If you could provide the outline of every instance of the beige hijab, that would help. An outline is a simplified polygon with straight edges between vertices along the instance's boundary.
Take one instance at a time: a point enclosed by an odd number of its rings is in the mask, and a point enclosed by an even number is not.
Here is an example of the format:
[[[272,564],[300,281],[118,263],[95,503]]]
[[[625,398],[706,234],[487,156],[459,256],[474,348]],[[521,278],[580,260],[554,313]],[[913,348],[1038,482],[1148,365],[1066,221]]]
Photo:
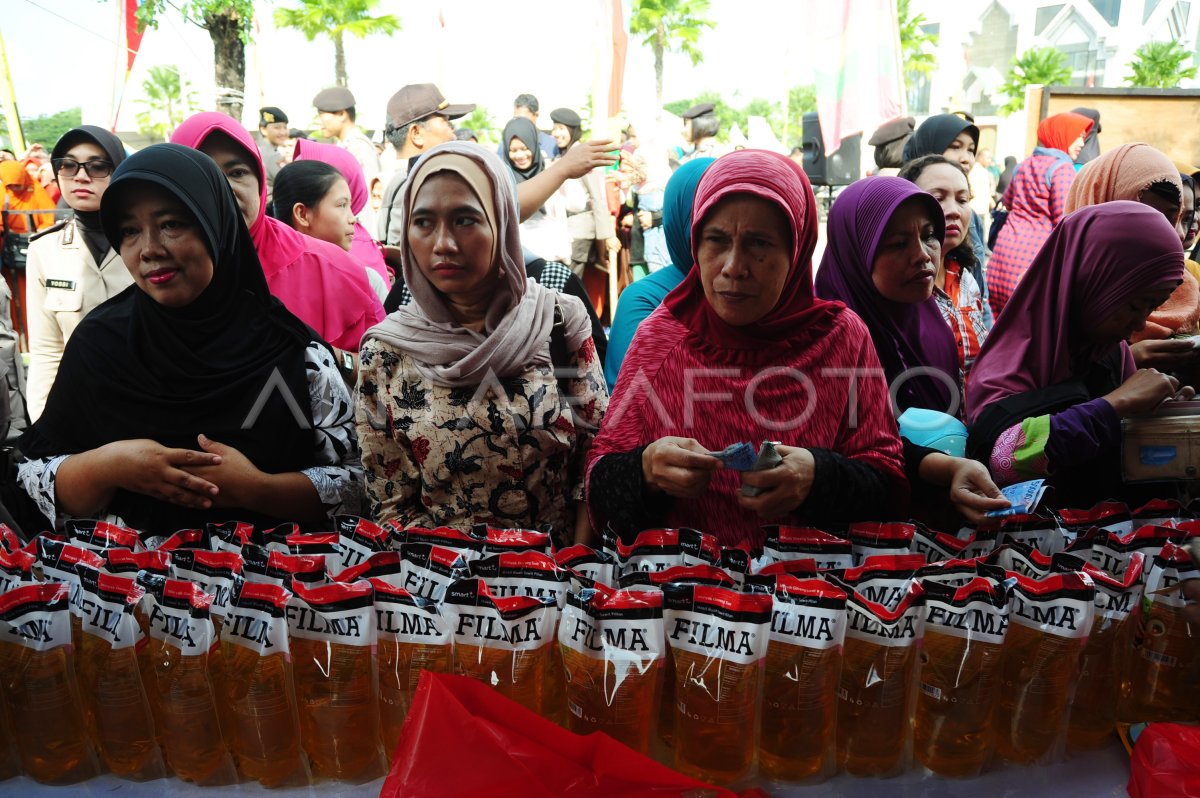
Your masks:
[[[494,237],[493,268],[501,269],[501,279],[485,317],[483,331],[476,332],[455,322],[444,297],[421,272],[406,237],[402,244],[401,271],[414,300],[366,332],[362,342],[376,338],[412,357],[421,376],[438,385],[453,387],[477,385],[490,374],[500,378],[515,376],[537,366],[551,366],[549,343],[557,303],[562,312],[566,344],[574,353],[591,334],[590,320],[579,299],[546,288],[527,277],[520,241],[514,183],[496,154],[484,147],[470,142],[448,142],[434,148],[416,164],[403,189],[404,231],[418,192],[426,180],[433,175],[448,170],[463,178],[479,198]]]
[[[1176,166],[1166,155],[1146,143],[1128,143],[1114,149],[1087,163],[1076,176],[1069,191],[1064,213],[1070,213],[1082,207],[1118,200],[1139,201],[1141,192],[1157,182],[1170,183],[1182,195],[1182,186]]]

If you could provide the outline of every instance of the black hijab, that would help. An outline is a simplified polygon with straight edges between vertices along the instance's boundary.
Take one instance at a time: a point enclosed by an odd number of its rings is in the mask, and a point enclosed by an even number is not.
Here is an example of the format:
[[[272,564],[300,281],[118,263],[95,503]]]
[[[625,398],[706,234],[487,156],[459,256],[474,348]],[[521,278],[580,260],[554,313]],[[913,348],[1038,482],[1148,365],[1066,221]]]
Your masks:
[[[198,150],[162,143],[135,153],[117,169],[101,201],[101,222],[110,239],[119,246],[118,229],[123,213],[147,182],[171,192],[194,216],[214,263],[212,281],[191,304],[178,308],[163,307],[135,284],[89,313],[69,341],[42,417],[20,438],[19,449],[30,458],[84,452],[115,441],[148,437],[168,447],[196,449],[198,432],[238,449],[260,469],[271,474],[298,471],[313,465],[315,458],[304,350],[318,336],[270,295],[254,246],[224,175],[212,160]],[[107,508],[137,529],[164,533],[232,518],[260,523],[276,521],[247,510],[192,510],[122,489]],[[263,395],[268,397],[248,428],[254,408]]]
[[[94,125],[82,125],[67,132],[56,143],[51,154],[51,162],[56,181],[58,177],[57,159],[63,158],[71,148],[82,142],[93,143],[101,148],[115,168],[125,160],[126,156],[124,145],[114,133]],[[99,211],[89,212],[73,211],[85,243],[97,266],[102,265],[110,247],[101,225]]]
[[[1094,123],[1086,135],[1084,145],[1074,162],[1083,165],[1100,156],[1100,148],[1098,136],[1101,131],[1100,113],[1097,109],[1078,107],[1071,111],[1092,119]]]
[[[933,154],[942,155],[958,135],[965,131],[971,136],[978,149],[979,137],[979,130],[974,124],[955,114],[937,114],[926,119],[915,131],[904,147],[903,159],[906,163],[922,156]]]
[[[518,184],[539,174],[544,168],[544,159],[540,147],[537,129],[531,121],[522,117],[515,117],[505,125],[502,135],[502,149],[505,160],[513,173]],[[533,156],[530,166],[524,170],[518,170],[512,162],[508,154],[510,142],[514,137],[519,139],[529,149]]]

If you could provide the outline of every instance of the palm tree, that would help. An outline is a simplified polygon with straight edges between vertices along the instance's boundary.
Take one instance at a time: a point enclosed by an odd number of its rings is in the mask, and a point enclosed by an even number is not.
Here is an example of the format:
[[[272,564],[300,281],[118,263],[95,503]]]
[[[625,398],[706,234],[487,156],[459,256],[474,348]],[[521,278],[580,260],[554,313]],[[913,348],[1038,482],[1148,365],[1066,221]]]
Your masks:
[[[1177,41],[1167,42],[1148,42],[1139,47],[1134,53],[1135,59],[1129,65],[1134,73],[1125,78],[1126,83],[1133,87],[1156,88],[1175,88],[1182,80],[1194,78],[1197,73],[1197,66],[1183,67],[1183,63],[1193,55]]]
[[[656,97],[658,104],[662,106],[663,76],[663,57],[666,52],[679,52],[688,56],[695,66],[704,58],[697,46],[703,28],[713,28],[715,23],[705,17],[709,10],[709,0],[635,0],[630,28],[632,33],[643,36],[643,43],[651,48],[655,57]]]
[[[1034,85],[1052,86],[1065,84],[1071,79],[1072,73],[1066,65],[1066,55],[1052,47],[1030,48],[1014,59],[1005,83],[999,88],[999,93],[1006,95],[1009,99],[1001,109],[1005,114],[1024,109],[1026,87]]]
[[[189,114],[196,109],[195,94],[186,80],[182,78],[178,68],[173,65],[151,67],[141,87],[147,99],[137,101],[147,108],[136,117],[140,131],[167,141],[177,125]]]
[[[915,75],[930,76],[937,65],[935,55],[927,51],[927,47],[935,47],[938,42],[938,35],[926,33],[922,26],[927,22],[923,14],[912,15],[910,8],[910,0],[899,0],[897,7],[904,76]]]
[[[301,32],[311,42],[319,34],[328,35],[333,41],[335,52],[335,81],[338,86],[347,86],[344,44],[344,35],[348,33],[360,39],[370,35],[396,33],[402,28],[398,18],[390,14],[374,17],[368,16],[380,0],[299,0],[301,7],[293,9],[281,8],[275,10],[274,20],[278,26],[292,28]]]

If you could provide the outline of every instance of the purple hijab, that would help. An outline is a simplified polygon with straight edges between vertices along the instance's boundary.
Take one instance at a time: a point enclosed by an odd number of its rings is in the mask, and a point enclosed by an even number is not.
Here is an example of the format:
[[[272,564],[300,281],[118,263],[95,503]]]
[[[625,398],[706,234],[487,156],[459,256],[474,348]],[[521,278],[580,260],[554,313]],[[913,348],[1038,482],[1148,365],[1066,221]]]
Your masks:
[[[944,240],[945,217],[937,200],[905,179],[887,176],[866,177],[844,189],[829,213],[827,228],[828,241],[815,282],[817,297],[842,301],[865,321],[889,383],[911,368],[930,368],[948,376],[948,381],[935,376],[917,376],[906,380],[894,396],[901,411],[911,406],[955,413],[961,404],[959,395],[949,387],[959,383],[959,366],[954,337],[933,296],[919,303],[898,303],[881,296],[871,277],[877,248],[892,215],[903,202],[914,197],[926,205],[939,239]]]
[[[368,203],[369,195],[361,166],[349,151],[340,147],[304,139],[297,139],[294,160],[308,160],[324,162],[336,168],[347,181],[351,195],[351,208],[353,213],[360,214]],[[389,273],[381,251],[364,226],[356,220],[355,232],[350,251],[353,257],[383,277],[386,284],[391,285]]]
[[[994,326],[972,368],[969,383],[968,424],[973,423],[988,405],[1013,395],[1049,387],[1068,380],[1118,346],[1125,351],[1124,377],[1130,376],[1135,368],[1127,343],[1092,345],[1081,332],[1085,325],[1101,321],[1140,290],[1178,285],[1184,275],[1184,257],[1178,234],[1160,211],[1134,201],[1113,201],[1079,209],[1063,218],[1043,245]]]

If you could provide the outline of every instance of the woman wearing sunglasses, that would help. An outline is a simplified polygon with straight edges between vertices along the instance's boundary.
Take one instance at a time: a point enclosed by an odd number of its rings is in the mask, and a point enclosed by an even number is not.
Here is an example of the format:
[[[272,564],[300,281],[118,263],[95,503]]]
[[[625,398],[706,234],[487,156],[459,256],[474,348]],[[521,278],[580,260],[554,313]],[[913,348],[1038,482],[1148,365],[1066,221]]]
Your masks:
[[[36,421],[41,414],[58,369],[67,340],[81,320],[97,306],[131,286],[132,277],[110,245],[100,225],[99,207],[113,170],[126,158],[123,144],[114,134],[95,126],[86,125],[69,130],[53,148],[51,162],[62,196],[74,212],[73,217],[38,234],[31,242],[27,258],[26,303],[30,357],[26,400],[31,421]]]

